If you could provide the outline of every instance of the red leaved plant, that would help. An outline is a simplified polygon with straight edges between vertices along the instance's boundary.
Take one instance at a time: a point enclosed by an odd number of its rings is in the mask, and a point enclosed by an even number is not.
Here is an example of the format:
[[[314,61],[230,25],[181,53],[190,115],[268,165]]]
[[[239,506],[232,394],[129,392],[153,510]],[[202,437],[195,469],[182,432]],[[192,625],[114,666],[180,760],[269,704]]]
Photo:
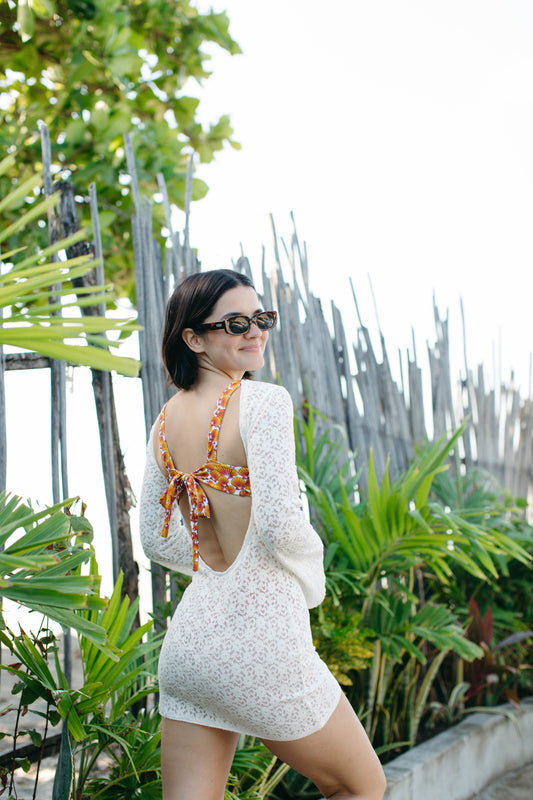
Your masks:
[[[483,657],[475,660],[465,665],[466,677],[470,685],[464,700],[476,699],[477,703],[481,703],[483,694],[496,695],[497,700],[506,699],[518,707],[520,703],[516,686],[518,676],[521,670],[532,668],[532,664],[516,664],[516,653],[514,661],[506,661],[505,649],[512,658],[509,648],[533,636],[533,631],[520,631],[507,636],[498,643],[492,644],[493,634],[493,615],[491,609],[487,608],[483,617],[475,599],[471,598],[469,604],[469,622],[467,630],[467,637],[480,646],[484,653]],[[509,679],[513,682],[511,686]]]

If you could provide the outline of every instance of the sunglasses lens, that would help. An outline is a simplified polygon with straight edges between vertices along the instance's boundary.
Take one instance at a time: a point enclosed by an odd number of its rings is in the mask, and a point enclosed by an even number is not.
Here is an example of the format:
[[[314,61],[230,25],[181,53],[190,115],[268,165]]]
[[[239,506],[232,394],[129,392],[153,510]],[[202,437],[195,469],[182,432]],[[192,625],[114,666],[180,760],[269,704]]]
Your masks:
[[[249,328],[249,322],[247,317],[243,316],[235,316],[227,319],[226,323],[229,333],[236,335],[242,334],[247,332]]]
[[[262,330],[266,330],[270,329],[275,325],[276,319],[272,312],[263,312],[255,316],[256,325]]]

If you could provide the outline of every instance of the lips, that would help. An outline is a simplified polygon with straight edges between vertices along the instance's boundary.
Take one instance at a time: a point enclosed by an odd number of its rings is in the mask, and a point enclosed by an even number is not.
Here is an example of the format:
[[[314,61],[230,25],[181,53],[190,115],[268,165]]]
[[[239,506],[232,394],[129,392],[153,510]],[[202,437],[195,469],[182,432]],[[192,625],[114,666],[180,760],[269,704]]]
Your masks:
[[[258,346],[250,346],[241,348],[240,347],[241,351],[247,352],[260,353],[262,349]]]

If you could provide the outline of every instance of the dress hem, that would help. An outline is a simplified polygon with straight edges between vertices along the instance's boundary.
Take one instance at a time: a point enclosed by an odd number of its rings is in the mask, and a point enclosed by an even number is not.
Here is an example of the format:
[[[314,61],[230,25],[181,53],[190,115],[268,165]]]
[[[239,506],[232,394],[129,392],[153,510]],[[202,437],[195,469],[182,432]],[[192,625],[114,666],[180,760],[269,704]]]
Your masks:
[[[338,683],[338,690],[336,693],[335,701],[324,720],[319,724],[313,723],[313,726],[305,732],[291,737],[287,737],[271,736],[249,730],[244,730],[228,724],[224,725],[219,724],[206,720],[200,722],[196,719],[189,718],[184,714],[179,717],[172,717],[165,714],[160,710],[161,717],[170,720],[180,722],[185,722],[205,727],[213,728],[243,735],[252,736],[261,740],[265,739],[271,741],[284,742],[295,741],[317,732],[323,728],[330,719],[337,707],[342,695],[342,689]]]

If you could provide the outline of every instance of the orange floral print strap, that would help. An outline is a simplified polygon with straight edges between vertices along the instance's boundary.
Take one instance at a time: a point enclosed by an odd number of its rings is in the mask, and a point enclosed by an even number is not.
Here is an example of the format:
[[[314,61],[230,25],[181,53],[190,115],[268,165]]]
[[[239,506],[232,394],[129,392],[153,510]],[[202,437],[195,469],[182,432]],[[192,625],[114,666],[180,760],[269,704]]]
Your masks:
[[[221,426],[225,410],[229,400],[234,391],[240,386],[241,380],[234,382],[227,387],[219,398],[216,405],[212,418],[208,438],[208,446],[207,457],[208,461],[216,461],[217,455],[218,440]]]
[[[210,509],[208,499],[201,484],[204,483],[218,490],[241,496],[251,496],[248,467],[242,466],[232,466],[219,463],[216,459],[219,433],[225,409],[230,396],[240,384],[240,380],[229,385],[218,401],[211,422],[208,440],[208,461],[194,472],[186,473],[175,469],[166,441],[165,430],[165,418],[166,404],[162,409],[159,420],[159,446],[167,471],[168,487],[159,500],[165,509],[164,523],[161,535],[167,538],[173,503],[179,499],[183,491],[187,492],[190,509],[191,532],[193,548],[193,571],[198,571],[199,552],[198,521],[200,517],[210,518]]]

